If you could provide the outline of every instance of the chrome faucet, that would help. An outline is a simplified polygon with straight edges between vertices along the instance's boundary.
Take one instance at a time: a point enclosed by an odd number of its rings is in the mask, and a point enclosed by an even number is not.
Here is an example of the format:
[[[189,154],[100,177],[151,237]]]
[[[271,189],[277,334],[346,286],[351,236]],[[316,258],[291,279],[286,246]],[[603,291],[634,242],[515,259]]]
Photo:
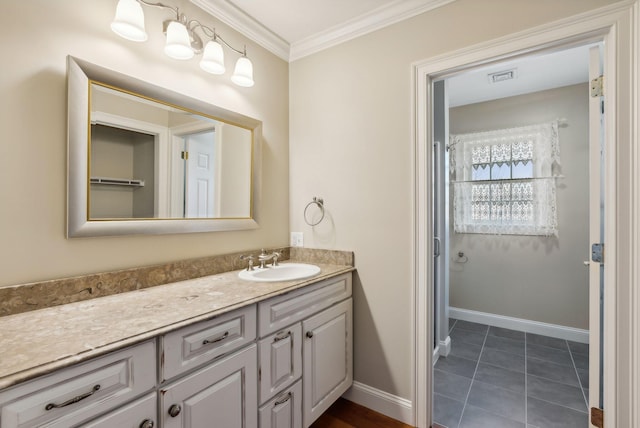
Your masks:
[[[254,261],[255,257],[251,255],[241,255],[240,258],[240,260],[248,260],[248,266],[246,270],[249,271],[253,271],[254,269]]]
[[[272,265],[273,267],[278,266],[278,258],[280,257],[280,253],[276,252],[270,253],[272,254],[267,254],[263,248],[261,253],[258,257],[258,261],[260,262],[260,268],[266,268],[265,263],[270,260],[272,260]]]

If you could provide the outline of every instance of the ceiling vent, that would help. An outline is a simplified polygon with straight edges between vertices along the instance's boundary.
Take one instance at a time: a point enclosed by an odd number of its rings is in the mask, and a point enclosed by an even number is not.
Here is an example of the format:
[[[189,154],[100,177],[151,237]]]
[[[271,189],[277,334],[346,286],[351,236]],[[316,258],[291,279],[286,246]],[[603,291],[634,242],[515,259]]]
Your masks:
[[[517,69],[513,68],[515,69],[506,70],[494,73],[488,74],[489,83],[496,83],[511,80],[517,78]]]

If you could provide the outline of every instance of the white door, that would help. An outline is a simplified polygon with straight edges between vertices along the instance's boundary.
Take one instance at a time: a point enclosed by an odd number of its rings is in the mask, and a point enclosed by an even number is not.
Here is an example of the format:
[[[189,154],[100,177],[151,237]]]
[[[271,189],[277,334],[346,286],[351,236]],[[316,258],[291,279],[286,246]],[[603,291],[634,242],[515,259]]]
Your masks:
[[[185,217],[190,218],[198,217],[203,218],[208,218],[213,217],[214,203],[214,165],[215,143],[215,131],[204,132],[185,136],[186,150],[188,153],[188,157],[186,165],[186,188],[185,195],[186,199],[185,203],[186,213]]]
[[[593,245],[588,254],[590,298],[589,335],[589,407],[603,409],[602,384],[603,367],[602,362],[602,332],[603,308],[604,264],[599,261],[597,248],[593,244],[604,244],[604,200],[603,187],[604,129],[604,98],[598,91],[597,78],[603,74],[600,47],[591,47],[590,51],[589,76],[591,89],[589,110],[590,182],[589,220],[589,241]]]

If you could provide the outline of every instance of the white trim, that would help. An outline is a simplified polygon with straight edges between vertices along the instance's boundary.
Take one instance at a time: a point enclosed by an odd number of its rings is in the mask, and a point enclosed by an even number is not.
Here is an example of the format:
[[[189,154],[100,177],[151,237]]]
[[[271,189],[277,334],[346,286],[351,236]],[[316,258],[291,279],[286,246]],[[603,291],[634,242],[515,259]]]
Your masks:
[[[476,311],[452,307],[450,307],[450,317],[461,320],[473,322],[525,332],[538,334],[577,342],[584,343],[589,343],[589,330],[575,328],[553,324],[518,318]]]
[[[354,381],[350,389],[345,392],[342,397],[348,400],[407,424],[412,424],[412,405],[410,400],[390,394],[362,383]]]
[[[383,6],[350,20],[301,40],[292,42],[289,57],[291,62],[364,35],[445,5],[456,0],[401,0]]]
[[[191,2],[279,57],[290,62],[383,28],[396,23],[445,5],[456,0],[397,0],[304,39],[290,43],[279,36],[242,10],[227,0],[191,0]]]
[[[433,344],[430,340],[433,328],[432,309],[430,296],[433,286],[430,259],[424,256],[431,250],[430,214],[432,197],[429,191],[431,185],[430,156],[424,147],[431,147],[431,85],[433,80],[490,62],[597,40],[605,40],[605,69],[609,76],[605,81],[607,98],[607,113],[606,138],[607,163],[605,167],[606,205],[605,233],[608,247],[605,279],[604,388],[605,426],[638,426],[640,416],[634,408],[640,395],[638,331],[634,330],[632,318],[639,310],[639,299],[634,294],[639,287],[636,262],[640,257],[637,240],[632,239],[640,227],[640,167],[637,153],[640,88],[638,84],[638,56],[640,16],[638,0],[625,0],[618,3],[419,62],[412,66],[412,134],[416,154],[414,176],[414,271],[412,296],[416,299],[413,310],[414,337],[415,343],[413,401],[417,426],[423,428],[429,426],[432,411],[429,404],[432,378],[424,372],[424,367],[430,367]]]
[[[447,336],[445,340],[439,342],[437,349],[438,349],[438,353],[440,356],[447,357],[449,354],[451,350],[451,341],[450,336]]]
[[[289,43],[274,33],[262,24],[226,0],[219,1],[209,0],[191,0],[191,2],[213,16],[274,54],[288,62],[289,59],[290,49]],[[249,51],[247,56],[252,57]]]
[[[436,346],[433,352],[432,361],[432,366],[435,366],[436,363],[439,358],[440,352],[439,346],[440,345]]]

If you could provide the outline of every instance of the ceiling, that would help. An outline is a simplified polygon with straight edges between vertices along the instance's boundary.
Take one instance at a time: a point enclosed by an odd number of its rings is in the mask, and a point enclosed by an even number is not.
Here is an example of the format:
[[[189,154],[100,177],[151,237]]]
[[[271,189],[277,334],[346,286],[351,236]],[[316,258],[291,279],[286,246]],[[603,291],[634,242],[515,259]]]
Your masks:
[[[196,5],[286,61],[294,61],[298,59],[455,1],[455,0],[273,0],[266,1],[250,0],[190,0]],[[588,45],[555,52],[525,56],[517,59],[471,70],[447,78],[450,107],[539,91],[588,81]],[[490,84],[488,74],[515,69],[515,79]]]
[[[249,0],[190,0],[195,4],[225,23],[285,60],[292,61],[417,15],[452,2],[456,0],[271,0],[267,1]]]
[[[449,106],[453,107],[507,97],[529,93],[587,82],[589,75],[589,48],[595,45],[584,45],[554,52],[528,55],[514,60],[501,62],[496,64],[467,71],[455,76],[447,78],[447,92],[449,100]],[[515,78],[491,83],[490,74],[501,73],[514,70]]]

